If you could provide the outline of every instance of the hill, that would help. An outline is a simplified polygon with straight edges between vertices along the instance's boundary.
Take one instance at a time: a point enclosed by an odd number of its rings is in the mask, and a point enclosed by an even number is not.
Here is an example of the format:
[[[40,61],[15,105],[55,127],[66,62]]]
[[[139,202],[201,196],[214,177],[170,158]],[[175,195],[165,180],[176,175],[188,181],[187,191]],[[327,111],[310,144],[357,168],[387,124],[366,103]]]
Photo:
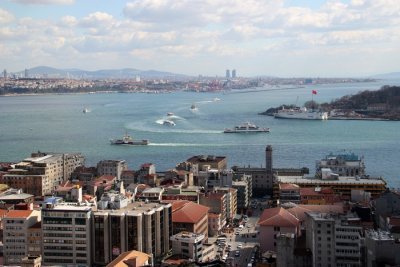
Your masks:
[[[40,77],[63,78],[87,78],[94,79],[117,78],[134,78],[138,76],[146,78],[182,78],[186,77],[186,75],[154,70],[140,70],[131,68],[117,69],[104,69],[92,71],[83,70],[74,68],[68,69],[59,69],[46,66],[36,66],[38,67],[31,68],[27,70],[29,77]],[[21,71],[17,73],[17,74],[23,77],[25,75],[25,71]]]

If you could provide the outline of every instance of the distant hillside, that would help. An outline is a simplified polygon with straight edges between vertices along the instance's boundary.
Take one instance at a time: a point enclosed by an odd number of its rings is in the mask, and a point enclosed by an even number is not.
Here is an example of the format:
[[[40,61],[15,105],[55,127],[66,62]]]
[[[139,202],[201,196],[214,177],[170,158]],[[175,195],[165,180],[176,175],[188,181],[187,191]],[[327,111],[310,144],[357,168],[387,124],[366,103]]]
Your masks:
[[[372,78],[379,79],[400,79],[400,72],[394,72],[390,73],[380,74],[372,76]]]
[[[187,76],[181,74],[177,74],[173,73],[154,70],[140,70],[131,68],[117,69],[106,69],[102,70],[90,71],[72,68],[73,69],[59,69],[46,66],[39,66],[27,70],[29,77],[41,77],[64,78],[89,78],[93,79],[116,78],[134,78],[138,76],[145,78],[182,78]],[[26,71],[21,71],[16,74],[24,77]]]

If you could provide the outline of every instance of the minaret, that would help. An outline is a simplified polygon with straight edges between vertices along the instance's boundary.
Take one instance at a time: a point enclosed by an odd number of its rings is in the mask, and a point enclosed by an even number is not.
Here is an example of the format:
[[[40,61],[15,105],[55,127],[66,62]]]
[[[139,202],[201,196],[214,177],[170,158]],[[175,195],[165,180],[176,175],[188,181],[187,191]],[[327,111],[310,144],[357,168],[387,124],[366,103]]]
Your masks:
[[[267,176],[272,175],[273,171],[272,162],[272,146],[270,145],[269,144],[266,148],[265,152],[266,160],[266,170]]]

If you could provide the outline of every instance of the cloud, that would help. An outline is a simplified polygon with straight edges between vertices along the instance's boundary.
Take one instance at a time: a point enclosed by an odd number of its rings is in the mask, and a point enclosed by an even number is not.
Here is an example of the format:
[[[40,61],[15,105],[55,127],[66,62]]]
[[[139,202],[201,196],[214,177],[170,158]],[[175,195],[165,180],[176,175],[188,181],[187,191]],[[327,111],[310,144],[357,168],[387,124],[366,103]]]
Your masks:
[[[75,3],[75,0],[10,0],[13,2],[30,5],[70,5]]]
[[[0,8],[0,24],[6,24],[12,22],[14,19],[14,15],[9,12],[6,10]]]

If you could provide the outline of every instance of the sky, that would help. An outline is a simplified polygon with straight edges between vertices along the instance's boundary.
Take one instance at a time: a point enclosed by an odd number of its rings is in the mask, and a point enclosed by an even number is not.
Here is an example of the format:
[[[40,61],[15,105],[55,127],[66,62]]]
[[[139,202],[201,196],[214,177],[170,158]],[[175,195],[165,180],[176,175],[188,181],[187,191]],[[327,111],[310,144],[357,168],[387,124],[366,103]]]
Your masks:
[[[13,72],[37,66],[47,66],[59,68],[76,68],[88,70],[129,68],[166,71],[187,75],[224,76],[226,69],[236,69],[238,76],[252,76],[265,75],[285,77],[358,77],[400,71],[400,0],[228,0],[0,0],[0,68]]]

